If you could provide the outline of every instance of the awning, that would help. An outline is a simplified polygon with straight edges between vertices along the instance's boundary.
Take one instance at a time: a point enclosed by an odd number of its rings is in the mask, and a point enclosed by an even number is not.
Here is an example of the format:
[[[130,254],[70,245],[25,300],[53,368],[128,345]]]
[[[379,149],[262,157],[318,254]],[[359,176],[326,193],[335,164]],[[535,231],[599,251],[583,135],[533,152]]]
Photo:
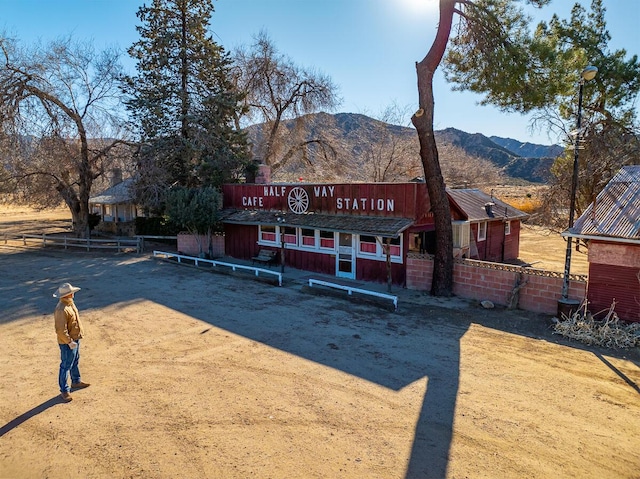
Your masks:
[[[287,226],[366,235],[394,238],[398,236],[413,224],[413,220],[408,218],[384,217],[372,217],[353,215],[333,215],[309,213],[305,214],[296,214],[280,211],[248,210],[223,210],[221,216],[221,222],[232,224]]]

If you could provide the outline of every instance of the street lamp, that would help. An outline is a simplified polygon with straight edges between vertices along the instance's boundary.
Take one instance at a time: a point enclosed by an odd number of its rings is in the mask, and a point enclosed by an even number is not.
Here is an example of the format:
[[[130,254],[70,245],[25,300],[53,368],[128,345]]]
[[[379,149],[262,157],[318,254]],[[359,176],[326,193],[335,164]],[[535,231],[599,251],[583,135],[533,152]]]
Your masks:
[[[578,163],[580,134],[581,132],[581,116],[583,92],[583,86],[585,82],[594,79],[599,70],[594,66],[588,66],[582,71],[579,86],[578,107],[577,114],[577,126],[575,138],[574,151],[573,173],[572,178],[570,204],[568,229],[572,227],[574,222],[575,208],[579,166]],[[562,292],[562,297],[559,303],[559,313],[561,309],[561,305],[570,308],[566,313],[570,314],[571,307],[573,305],[574,307],[578,305],[568,299],[569,279],[572,249],[572,237],[567,235],[567,243],[565,263]]]

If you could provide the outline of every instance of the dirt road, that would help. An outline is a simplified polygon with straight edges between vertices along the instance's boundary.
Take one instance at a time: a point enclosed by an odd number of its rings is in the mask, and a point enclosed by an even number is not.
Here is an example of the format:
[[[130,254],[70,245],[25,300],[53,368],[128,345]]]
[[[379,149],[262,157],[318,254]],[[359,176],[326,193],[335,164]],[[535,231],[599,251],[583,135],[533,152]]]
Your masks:
[[[146,478],[570,478],[640,478],[640,355],[638,351],[614,352],[580,346],[551,334],[543,317],[519,311],[486,310],[458,301],[435,301],[425,297],[421,304],[402,302],[398,313],[344,299],[309,294],[297,283],[288,280],[282,288],[248,278],[211,273],[131,254],[106,255],[0,248],[0,299],[3,303],[0,331],[2,394],[0,398],[0,478]],[[59,353],[53,329],[54,289],[65,280],[83,287],[76,297],[86,328],[81,361],[82,379],[92,384],[66,405],[58,399],[57,376]]]

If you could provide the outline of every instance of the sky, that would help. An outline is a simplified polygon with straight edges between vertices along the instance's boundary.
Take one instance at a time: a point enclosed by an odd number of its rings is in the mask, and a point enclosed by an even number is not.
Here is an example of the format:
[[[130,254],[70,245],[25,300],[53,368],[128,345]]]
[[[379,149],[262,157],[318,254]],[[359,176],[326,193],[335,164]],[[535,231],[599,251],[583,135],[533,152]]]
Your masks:
[[[435,36],[438,14],[438,0],[213,0],[215,10],[211,19],[211,33],[216,42],[229,51],[238,46],[251,44],[255,35],[262,30],[267,32],[280,52],[293,60],[297,65],[315,70],[329,76],[338,88],[342,103],[334,112],[359,113],[378,118],[387,107],[396,105],[413,113],[418,101],[415,63],[426,55]],[[118,46],[124,51],[138,39],[136,13],[143,0],[0,0],[0,31],[28,44],[39,40],[46,41],[69,35],[78,40],[91,40],[99,48]],[[529,117],[514,113],[504,113],[492,107],[478,105],[482,97],[473,93],[453,91],[439,68],[434,81],[435,111],[434,126],[436,130],[452,127],[467,132],[511,138],[521,141],[548,145],[557,142],[557,138],[550,138],[545,131],[531,131]],[[610,50],[625,49],[628,57],[640,53],[640,0],[605,0],[607,26],[611,35]],[[555,12],[562,18],[568,18],[575,0],[553,0],[550,5],[537,14],[536,20],[549,20]],[[134,64],[124,53],[122,61],[132,71]],[[588,9],[591,0],[579,0]]]

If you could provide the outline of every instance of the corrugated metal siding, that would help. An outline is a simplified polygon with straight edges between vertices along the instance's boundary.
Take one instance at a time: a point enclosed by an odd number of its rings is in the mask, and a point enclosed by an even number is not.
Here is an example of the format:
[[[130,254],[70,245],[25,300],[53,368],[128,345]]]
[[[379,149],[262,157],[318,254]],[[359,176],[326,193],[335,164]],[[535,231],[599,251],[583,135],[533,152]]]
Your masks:
[[[627,166],[619,171],[599,194],[596,199],[576,221],[569,233],[577,235],[591,235],[629,239],[640,239],[640,166]]]
[[[609,309],[614,299],[616,303],[615,310],[619,317],[626,321],[640,322],[640,269],[595,263],[591,263],[589,267],[588,298],[590,311],[594,314]],[[604,313],[597,317],[601,319]]]

